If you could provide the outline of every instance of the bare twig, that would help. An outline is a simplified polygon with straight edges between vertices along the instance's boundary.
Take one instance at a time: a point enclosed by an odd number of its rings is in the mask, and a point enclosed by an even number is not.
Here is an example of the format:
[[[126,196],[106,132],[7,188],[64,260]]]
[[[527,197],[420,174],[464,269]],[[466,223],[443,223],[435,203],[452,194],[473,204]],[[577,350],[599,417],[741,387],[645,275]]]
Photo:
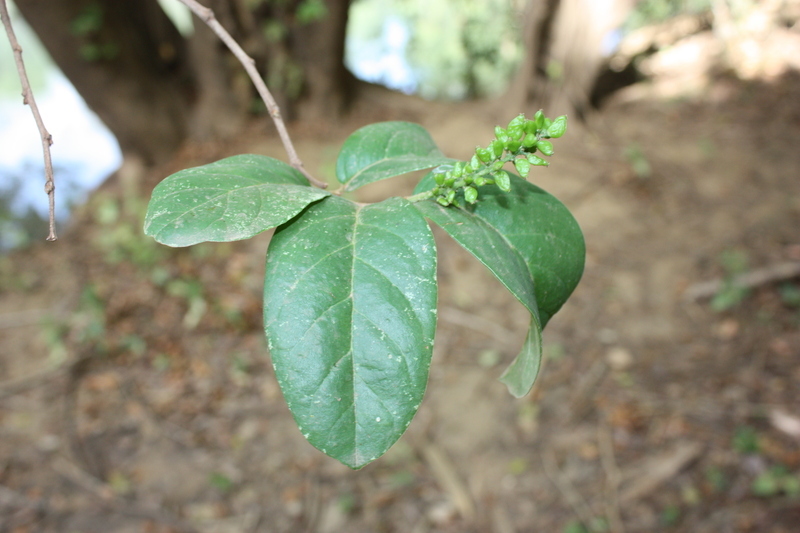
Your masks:
[[[800,262],[784,262],[761,268],[735,277],[729,282],[735,286],[750,289],[771,283],[800,277]],[[726,281],[721,279],[694,284],[684,292],[684,299],[688,301],[694,301],[713,296],[725,287]]]
[[[311,183],[320,188],[327,188],[327,184],[313,177],[304,167],[292,143],[277,104],[260,75],[255,66],[255,62],[240,46],[218,21],[215,16],[213,11],[194,0],[179,0],[202,20],[206,23],[213,32],[223,41],[244,67],[265,104],[277,129],[292,166],[302,173]]]
[[[50,148],[53,142],[52,137],[45,127],[33,94],[27,75],[22,56],[22,49],[17,40],[13,29],[5,0],[0,0],[0,16],[13,51],[18,73],[22,88],[23,104],[29,105],[40,133],[43,151],[46,183],[45,188],[49,201],[49,232],[47,240],[52,241],[58,240],[55,229],[55,192],[54,175],[51,157]]]

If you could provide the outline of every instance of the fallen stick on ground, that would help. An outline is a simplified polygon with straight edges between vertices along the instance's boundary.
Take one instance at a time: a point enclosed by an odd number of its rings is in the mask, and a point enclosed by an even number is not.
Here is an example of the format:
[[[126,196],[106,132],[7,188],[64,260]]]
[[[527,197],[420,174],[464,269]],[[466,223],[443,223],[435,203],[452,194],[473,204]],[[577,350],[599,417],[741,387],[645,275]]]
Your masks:
[[[800,276],[800,262],[783,262],[736,276],[730,281],[731,285],[749,289],[775,282],[788,280]],[[718,279],[710,281],[693,284],[685,291],[683,296],[685,301],[694,301],[712,297],[725,287],[727,280]]]
[[[447,455],[431,442],[422,442],[419,448],[427,464],[441,488],[449,495],[455,507],[463,518],[471,521],[475,516],[475,505],[468,489],[458,474],[455,466]]]
[[[650,494],[663,484],[672,478],[701,454],[703,449],[702,444],[689,442],[681,444],[673,449],[656,456],[646,459],[638,465],[634,465],[622,473],[622,478],[628,482],[624,482],[618,502],[623,505],[640,499]]]

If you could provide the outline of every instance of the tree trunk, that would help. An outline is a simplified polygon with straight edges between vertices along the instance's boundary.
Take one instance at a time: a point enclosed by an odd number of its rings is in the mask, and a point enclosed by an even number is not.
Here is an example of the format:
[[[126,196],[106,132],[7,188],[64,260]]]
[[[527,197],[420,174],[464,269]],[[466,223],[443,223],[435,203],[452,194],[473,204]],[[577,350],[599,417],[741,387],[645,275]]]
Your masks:
[[[124,152],[134,152],[150,164],[160,160],[172,152],[186,136],[193,92],[193,78],[188,66],[188,52],[185,42],[155,0],[17,0],[15,4],[42,41],[55,62],[88,104],[116,136]]]
[[[266,46],[256,57],[258,63],[265,66],[266,80],[285,117],[313,120],[323,117],[330,119],[335,118],[347,108],[353,95],[356,79],[344,66],[345,40],[350,0],[328,0],[324,3],[325,15],[315,20],[305,20],[300,14],[303,0],[285,0],[281,2],[263,2],[255,11],[256,26],[269,27]]]
[[[548,115],[571,113],[582,113],[588,108],[591,90],[607,53],[603,48],[610,33],[621,26],[625,17],[633,6],[633,0],[551,0],[541,1],[531,0],[527,6],[524,35],[527,58],[518,75],[510,87],[507,97],[519,103],[520,109],[546,107]]]
[[[326,4],[328,12],[324,19],[299,27],[292,33],[290,41],[290,54],[300,65],[304,75],[304,89],[301,95],[300,106],[300,115],[307,119],[316,119],[322,117],[334,118],[345,111],[352,97],[356,79],[344,66],[345,40],[350,0],[328,0]]]
[[[528,0],[523,15],[523,41],[525,48],[525,58],[521,64],[517,73],[505,94],[499,98],[498,103],[502,106],[507,106],[516,110],[527,110],[527,106],[540,104],[541,97],[537,95],[543,91],[543,86],[547,84],[546,68],[552,39],[553,24],[560,4],[560,0]]]

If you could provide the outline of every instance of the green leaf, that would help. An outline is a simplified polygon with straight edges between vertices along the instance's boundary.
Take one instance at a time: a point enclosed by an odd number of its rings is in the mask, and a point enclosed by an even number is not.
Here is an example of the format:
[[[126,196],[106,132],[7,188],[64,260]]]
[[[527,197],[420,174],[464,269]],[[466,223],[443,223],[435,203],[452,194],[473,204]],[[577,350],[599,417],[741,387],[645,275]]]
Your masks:
[[[509,240],[512,245],[522,256],[533,275],[538,306],[543,327],[568,299],[582,276],[585,258],[585,243],[580,227],[570,212],[559,200],[535,185],[511,173],[506,172],[512,183],[512,192],[505,193],[490,185],[481,189],[481,199],[472,210],[473,214],[490,224]]]
[[[333,196],[310,206],[301,216],[278,228],[269,246],[264,293],[265,327],[277,379],[300,430],[312,445],[352,468],[360,468],[381,455],[403,434],[420,404],[426,386],[436,323],[436,253],[432,232],[423,217],[405,199],[393,198],[377,204],[364,206]]]
[[[336,165],[336,176],[338,181],[344,184],[344,191],[353,191],[367,184],[407,173],[457,161],[453,159],[445,157],[435,144],[429,133],[422,126],[412,123],[395,121],[372,124],[357,130],[346,140],[339,154]]]
[[[488,185],[481,188],[479,201],[473,206],[443,208],[429,200],[419,202],[414,206],[443,229],[491,270],[495,275],[532,314],[531,327],[522,350],[501,379],[515,396],[525,395],[530,389],[537,375],[541,356],[541,330],[569,297],[582,275],[585,256],[585,246],[581,230],[568,210],[555,198],[536,186],[510,173],[506,173],[513,191],[505,193],[496,186]],[[425,191],[433,178],[426,176],[416,188],[420,191]]]
[[[463,209],[443,206],[431,201],[424,201],[414,204],[419,211],[442,228],[490,270],[497,278],[531,313],[530,331],[521,352],[500,378],[507,385],[511,393],[517,397],[524,396],[530,389],[538,373],[541,357],[541,329],[533,279],[524,259],[503,234],[484,220]]]
[[[413,204],[423,215],[441,227],[490,270],[507,289],[533,314],[538,314],[533,280],[524,259],[505,237],[492,226],[466,210],[454,207],[445,207],[433,201],[428,200]],[[479,203],[484,202],[482,197]],[[488,190],[487,185],[483,190]]]
[[[309,187],[307,179],[294,168],[278,160],[260,155],[237,155],[203,166],[183,170],[166,178],[155,187],[145,216],[144,231],[161,243],[175,247],[191,245],[206,241],[220,242],[245,239],[288,221],[311,203],[329,195],[323,190]]]

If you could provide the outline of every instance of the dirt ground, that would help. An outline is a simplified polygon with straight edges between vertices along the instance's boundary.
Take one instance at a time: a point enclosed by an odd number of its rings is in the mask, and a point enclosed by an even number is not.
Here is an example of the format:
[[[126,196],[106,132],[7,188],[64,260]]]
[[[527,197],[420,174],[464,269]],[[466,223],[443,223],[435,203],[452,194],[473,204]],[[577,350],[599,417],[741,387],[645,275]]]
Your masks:
[[[183,532],[494,532],[800,532],[800,276],[780,273],[800,261],[800,75],[744,82],[724,73],[690,92],[665,94],[655,82],[621,92],[583,125],[574,120],[549,169],[533,172],[530,179],[560,198],[574,212],[585,233],[588,248],[586,272],[575,294],[545,330],[546,362],[534,392],[518,401],[496,379],[519,348],[527,326],[526,313],[485,269],[440,232],[440,321],[427,396],[405,436],[382,458],[360,471],[352,471],[310,447],[296,428],[277,388],[261,330],[261,287],[268,234],[243,242],[170,250],[141,235],[141,213],[151,186],[174,170],[236,153],[251,152],[283,157],[277,138],[260,122],[231,144],[190,145],[165,168],[146,174],[131,162],[84,207],[57,244],[39,244],[0,258],[0,532],[148,533]],[[292,132],[308,168],[318,176],[331,176],[337,149],[349,131],[373,120],[401,119],[422,122],[447,154],[460,158],[490,139],[492,128],[519,112],[480,104],[444,105],[384,97],[380,107],[365,105],[343,124],[298,124]],[[740,272],[767,273],[745,294],[725,286],[701,293],[707,280],[727,281]],[[360,198],[369,201],[408,191],[413,181],[398,179],[371,186]]]

